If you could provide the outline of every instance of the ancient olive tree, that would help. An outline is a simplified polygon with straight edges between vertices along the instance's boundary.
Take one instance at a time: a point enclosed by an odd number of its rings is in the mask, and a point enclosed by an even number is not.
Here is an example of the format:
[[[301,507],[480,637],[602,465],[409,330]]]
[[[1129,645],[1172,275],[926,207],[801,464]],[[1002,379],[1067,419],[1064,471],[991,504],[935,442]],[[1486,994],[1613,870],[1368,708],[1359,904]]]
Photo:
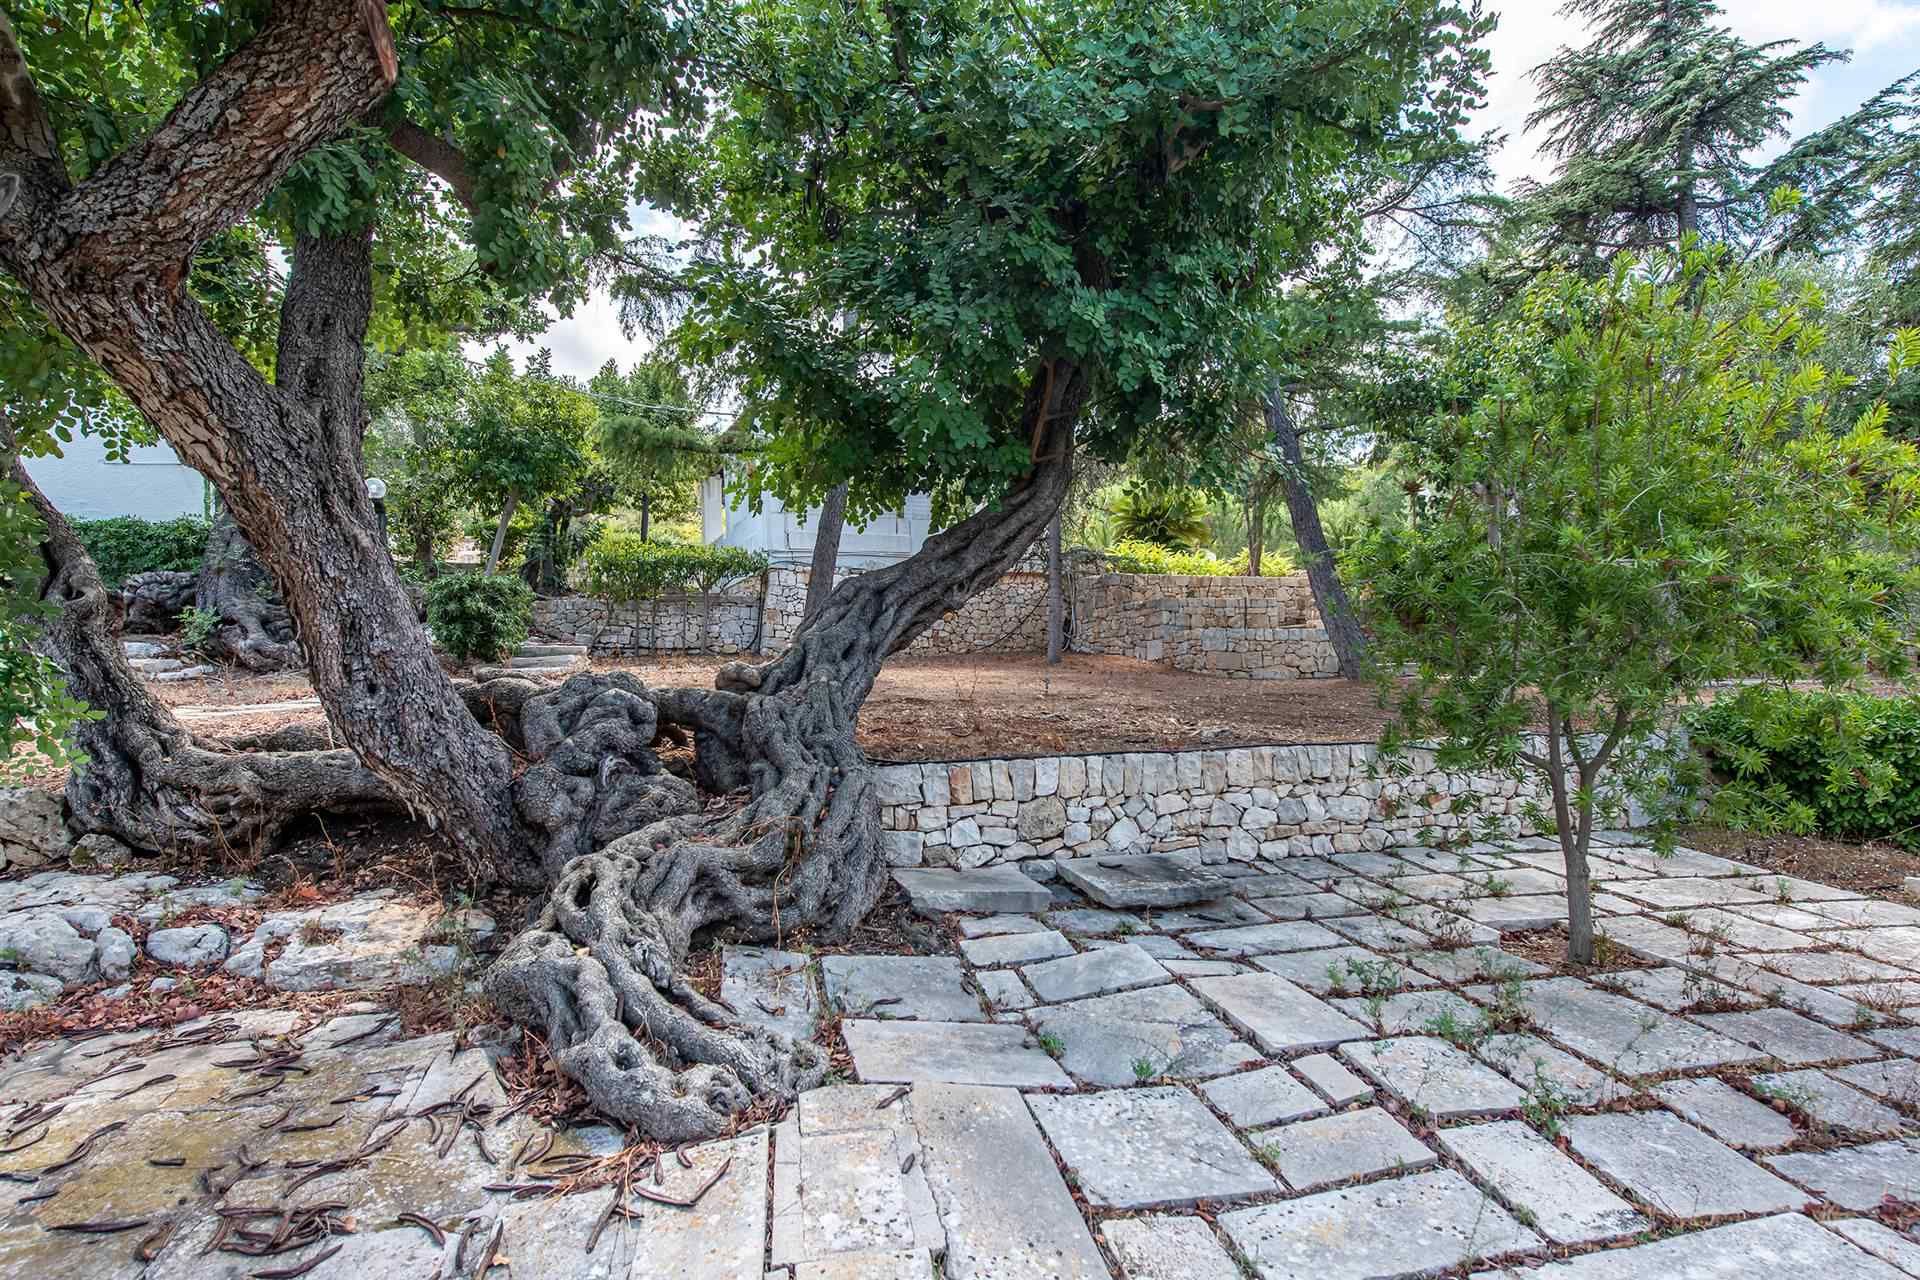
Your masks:
[[[1885,403],[1845,421],[1834,411],[1846,389],[1822,364],[1816,298],[1787,290],[1764,270],[1736,266],[1720,251],[1621,258],[1598,282],[1552,272],[1527,292],[1512,319],[1463,328],[1455,337],[1480,391],[1418,439],[1424,507],[1413,522],[1376,540],[1364,560],[1375,636],[1388,671],[1412,670],[1411,680],[1385,683],[1401,714],[1387,747],[1431,739],[1440,768],[1497,767],[1537,783],[1566,858],[1572,959],[1594,960],[1587,853],[1596,822],[1634,798],[1653,803],[1688,762],[1681,742],[1660,740],[1676,709],[1718,680],[1815,680],[1842,686],[1868,672],[1902,673],[1920,611],[1920,453],[1885,433]],[[1891,353],[1894,376],[1920,356],[1920,332],[1906,333]]]

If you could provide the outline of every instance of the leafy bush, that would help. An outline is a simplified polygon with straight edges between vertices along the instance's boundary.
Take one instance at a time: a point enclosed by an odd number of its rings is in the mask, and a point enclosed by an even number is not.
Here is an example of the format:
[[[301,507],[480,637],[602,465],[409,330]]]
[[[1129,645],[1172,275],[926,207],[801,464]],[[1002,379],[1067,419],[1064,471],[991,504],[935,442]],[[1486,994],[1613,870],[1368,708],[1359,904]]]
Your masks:
[[[95,561],[107,586],[117,588],[126,578],[138,573],[161,570],[192,571],[199,569],[209,532],[209,520],[198,516],[185,516],[159,521],[123,516],[88,520],[79,518],[70,522],[84,546]]]
[[[766,571],[770,559],[763,553],[730,546],[644,541],[633,535],[609,527],[584,554],[587,591],[617,604],[648,600],[673,592],[705,593]]]
[[[1248,572],[1248,561],[1245,552],[1231,560],[1223,560],[1206,550],[1173,550],[1154,543],[1123,539],[1103,553],[1114,571],[1126,573],[1204,576],[1242,575]],[[1284,574],[1291,568],[1283,557],[1269,553],[1263,557],[1263,574]]]
[[[534,597],[530,588],[515,575],[463,573],[441,576],[426,586],[428,624],[440,646],[457,661],[497,660],[508,654],[527,637],[532,619]]]
[[[1110,511],[1119,540],[1154,544],[1177,550],[1196,548],[1207,542],[1211,534],[1207,521],[1206,495],[1195,489],[1166,489],[1141,485],[1128,488],[1113,502]]]
[[[208,644],[219,624],[221,616],[217,610],[188,605],[180,612],[180,633],[182,646],[193,652],[204,653]]]
[[[1735,827],[1849,838],[1886,838],[1909,848],[1920,848],[1920,699],[1755,687],[1714,703],[1691,717],[1695,742],[1722,782],[1709,804],[1713,815]]]

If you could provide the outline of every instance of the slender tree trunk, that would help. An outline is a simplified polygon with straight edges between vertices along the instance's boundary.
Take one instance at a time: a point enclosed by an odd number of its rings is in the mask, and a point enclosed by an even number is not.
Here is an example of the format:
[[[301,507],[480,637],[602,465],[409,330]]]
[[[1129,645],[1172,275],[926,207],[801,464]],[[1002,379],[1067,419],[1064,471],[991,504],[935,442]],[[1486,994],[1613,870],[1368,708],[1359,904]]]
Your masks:
[[[808,587],[803,610],[802,627],[818,615],[834,588],[849,485],[844,481],[828,492],[818,514]]]
[[[640,537],[643,542],[648,541],[650,536],[650,516],[651,498],[649,494],[642,493],[640,503]]]
[[[1287,408],[1283,388],[1276,387],[1269,395],[1266,408],[1267,423],[1285,464],[1280,477],[1293,529],[1321,618],[1339,663],[1340,673],[1348,679],[1360,679],[1366,671],[1367,640],[1341,583],[1318,515],[1317,504],[1305,480],[1300,436]]]
[[[1047,639],[1047,665],[1057,665],[1061,662],[1064,637],[1064,594],[1063,587],[1061,514],[1057,512],[1047,528],[1047,582],[1048,602]]]
[[[496,573],[503,553],[509,527],[518,505],[518,497],[516,493],[509,491],[503,506],[483,569],[483,574],[490,575]]]
[[[1256,487],[1250,495],[1246,511],[1248,554],[1248,575],[1255,577],[1261,576],[1264,547],[1264,526],[1267,497],[1267,491],[1262,479],[1256,478],[1252,483]]]
[[[1568,955],[1572,962],[1588,966],[1595,962],[1595,948],[1591,909],[1591,879],[1588,855],[1592,826],[1591,805],[1569,794],[1565,738],[1574,728],[1559,712],[1549,706],[1547,732],[1549,786],[1555,815],[1556,831],[1562,848],[1566,871],[1569,932]]]

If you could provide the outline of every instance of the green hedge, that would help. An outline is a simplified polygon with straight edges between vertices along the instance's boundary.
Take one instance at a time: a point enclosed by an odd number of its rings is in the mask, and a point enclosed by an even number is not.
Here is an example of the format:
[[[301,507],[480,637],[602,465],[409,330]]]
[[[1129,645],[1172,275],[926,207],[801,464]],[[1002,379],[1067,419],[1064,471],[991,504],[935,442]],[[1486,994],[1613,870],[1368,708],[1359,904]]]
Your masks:
[[[168,520],[154,521],[128,516],[97,519],[76,519],[69,522],[97,565],[107,585],[116,588],[130,575],[156,570],[197,571],[202,560],[211,523],[202,516],[181,516]]]
[[[678,592],[705,593],[764,572],[770,563],[766,554],[724,545],[708,546],[643,540],[630,533],[608,528],[583,555],[587,592],[615,603],[632,603]]]
[[[1693,738],[1721,785],[1709,803],[1713,814],[1733,826],[1855,839],[1878,838],[1920,849],[1920,698],[1752,688],[1716,702],[1691,716]]]
[[[478,660],[497,661],[509,655],[528,635],[532,620],[534,599],[532,591],[519,577],[505,574],[455,573],[439,577],[425,587],[428,625],[441,648],[458,662]]]
[[[1199,576],[1220,576],[1243,575],[1248,572],[1249,562],[1245,553],[1231,560],[1223,560],[1206,550],[1177,551],[1154,543],[1124,539],[1115,543],[1103,553],[1113,571],[1122,573]],[[1263,557],[1263,574],[1283,574],[1291,570],[1284,556],[1269,554]]]

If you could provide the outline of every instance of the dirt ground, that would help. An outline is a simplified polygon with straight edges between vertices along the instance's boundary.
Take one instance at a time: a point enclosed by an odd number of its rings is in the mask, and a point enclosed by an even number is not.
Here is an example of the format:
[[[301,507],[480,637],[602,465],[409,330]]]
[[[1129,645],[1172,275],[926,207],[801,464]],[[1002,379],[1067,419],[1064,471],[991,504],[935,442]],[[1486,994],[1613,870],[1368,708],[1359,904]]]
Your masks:
[[[1903,891],[1905,877],[1920,876],[1920,855],[1885,842],[1848,842],[1815,836],[1769,835],[1710,827],[1695,827],[1679,833],[1678,844],[1763,867],[1771,871],[1894,901],[1910,902]]]

